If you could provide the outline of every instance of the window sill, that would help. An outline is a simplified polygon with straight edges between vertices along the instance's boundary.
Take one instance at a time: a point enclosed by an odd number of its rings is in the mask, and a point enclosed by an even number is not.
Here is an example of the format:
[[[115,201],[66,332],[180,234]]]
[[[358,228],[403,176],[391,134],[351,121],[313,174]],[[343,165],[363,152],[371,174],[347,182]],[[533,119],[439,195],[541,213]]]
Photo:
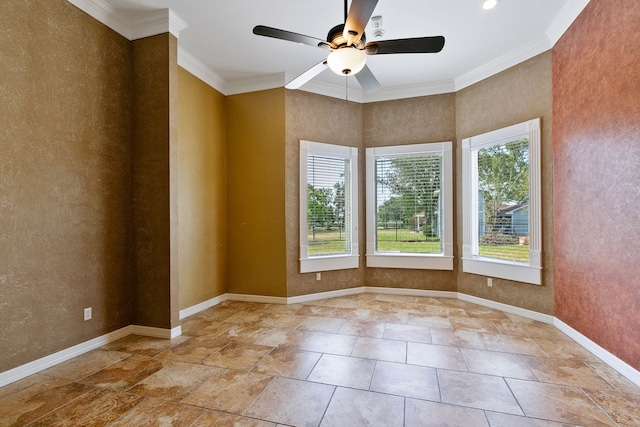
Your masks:
[[[462,258],[462,265],[463,272],[498,278],[539,285],[541,284],[541,267],[537,267],[527,264],[480,257],[474,257],[472,258]]]
[[[449,270],[453,270],[453,257],[441,255],[413,254],[408,254],[404,253],[400,254],[387,253],[383,254],[367,254],[367,267],[388,268],[415,269]]]
[[[342,255],[334,256],[328,255],[330,256],[321,256],[310,258],[300,260],[300,272],[302,273],[326,271],[359,268],[359,255]]]

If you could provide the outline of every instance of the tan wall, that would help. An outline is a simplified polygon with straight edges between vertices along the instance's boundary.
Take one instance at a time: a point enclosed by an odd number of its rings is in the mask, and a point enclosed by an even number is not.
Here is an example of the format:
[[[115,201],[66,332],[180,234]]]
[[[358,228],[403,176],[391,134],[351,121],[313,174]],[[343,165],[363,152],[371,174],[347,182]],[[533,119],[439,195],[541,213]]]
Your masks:
[[[363,126],[365,147],[373,147],[449,141],[455,142],[455,94],[439,95],[368,104],[364,105]],[[366,268],[366,286],[452,291],[456,291],[456,271],[396,269]]]
[[[178,294],[176,271],[175,233],[173,237],[173,249],[171,231],[177,231],[171,222],[176,216],[175,196],[171,194],[171,185],[177,185],[176,177],[170,175],[171,155],[176,143],[175,126],[177,103],[174,92],[177,81],[173,73],[177,72],[177,41],[174,36],[166,33],[132,42],[133,66],[133,187],[134,289],[134,323],[138,325],[166,328],[176,327],[179,323],[177,302]]]
[[[456,257],[459,267],[457,282],[459,292],[548,314],[553,314],[553,253],[552,164],[551,115],[552,111],[551,78],[551,52],[549,51],[460,91],[456,95],[456,135],[458,139],[456,162],[457,195],[456,199],[457,231],[457,254],[462,254],[461,143],[462,139],[504,127],[538,117],[542,118],[542,139],[541,144],[542,166],[542,228],[543,274],[541,286],[527,284],[499,279],[493,279],[493,287],[486,286],[486,277],[462,272],[460,257]]]
[[[231,96],[227,97],[228,137],[228,214],[227,226],[228,246],[228,291],[234,293],[277,296],[286,296],[285,182],[284,164],[285,160],[285,88]]]
[[[0,372],[53,353],[128,325],[132,321],[131,260],[131,89],[130,85],[131,55],[129,42],[63,0],[32,1],[4,0],[0,2],[0,176],[0,322],[2,333],[0,356]],[[83,322],[84,307],[93,307],[93,320]]]
[[[356,269],[339,270],[322,272],[322,280],[317,282],[315,273],[300,274],[299,260],[300,256],[299,245],[299,141],[303,140],[355,147],[359,148],[359,183],[364,184],[364,152],[362,148],[362,105],[300,91],[286,91],[286,206],[287,296],[295,296],[340,289],[364,286],[364,189],[361,185],[358,218],[360,223],[358,238],[360,250],[360,267]]]
[[[179,240],[179,293],[180,309],[184,309],[226,293],[227,243],[226,229],[227,215],[227,159],[226,136],[226,102],[224,96],[185,70],[180,68],[178,74],[179,95],[178,100],[179,123],[178,166]]]

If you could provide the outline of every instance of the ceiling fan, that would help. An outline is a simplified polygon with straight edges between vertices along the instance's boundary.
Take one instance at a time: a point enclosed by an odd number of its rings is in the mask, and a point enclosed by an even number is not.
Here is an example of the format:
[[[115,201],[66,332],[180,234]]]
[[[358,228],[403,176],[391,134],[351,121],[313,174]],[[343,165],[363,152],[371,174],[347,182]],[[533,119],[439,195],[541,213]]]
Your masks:
[[[337,25],[330,30],[326,41],[313,37],[261,25],[255,26],[253,30],[254,34],[332,50],[327,58],[309,69],[284,86],[289,89],[297,89],[318,75],[328,67],[338,75],[355,75],[365,93],[372,93],[382,87],[366,64],[366,55],[394,54],[407,53],[437,53],[443,49],[445,41],[443,36],[424,37],[377,41],[366,43],[365,28],[379,0],[353,0],[347,14],[347,0],[344,0],[345,23]]]

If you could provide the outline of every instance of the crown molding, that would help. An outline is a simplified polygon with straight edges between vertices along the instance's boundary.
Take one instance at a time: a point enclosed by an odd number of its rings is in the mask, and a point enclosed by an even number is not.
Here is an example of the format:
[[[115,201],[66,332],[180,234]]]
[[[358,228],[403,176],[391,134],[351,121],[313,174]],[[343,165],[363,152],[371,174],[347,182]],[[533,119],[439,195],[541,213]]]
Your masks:
[[[102,0],[67,0],[67,1],[124,37],[131,41],[164,33],[169,32],[177,38],[179,38],[180,32],[189,25],[170,9],[162,9],[140,14],[132,17],[126,16],[120,13],[112,6]]]
[[[282,87],[285,85],[285,72],[278,72],[280,73],[268,74],[255,77],[232,80],[225,83],[225,95],[232,95],[257,91],[266,90]]]
[[[455,85],[455,91],[460,90],[479,82],[496,74],[534,57],[535,56],[548,50],[552,47],[551,42],[545,34],[541,34],[520,47],[485,64],[468,73],[454,79]]]
[[[216,90],[226,96],[227,94],[225,81],[217,74],[187,51],[179,46],[178,47],[178,65],[186,70]]]
[[[591,0],[571,0],[565,4],[565,5],[558,14],[545,33],[550,40],[553,47],[580,14]]]

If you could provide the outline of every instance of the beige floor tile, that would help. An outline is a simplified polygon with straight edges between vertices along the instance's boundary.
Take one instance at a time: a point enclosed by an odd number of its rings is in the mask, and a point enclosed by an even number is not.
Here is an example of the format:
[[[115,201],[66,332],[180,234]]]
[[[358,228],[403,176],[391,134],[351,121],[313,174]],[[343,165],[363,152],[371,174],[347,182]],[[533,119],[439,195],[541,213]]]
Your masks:
[[[387,339],[407,341],[426,343],[431,345],[431,337],[430,328],[422,326],[397,324],[387,323],[383,334],[383,338]]]
[[[407,345],[407,363],[409,364],[455,370],[468,371],[463,355],[460,349],[455,347],[450,347],[409,342]]]
[[[338,333],[348,335],[364,336],[380,338],[383,336],[385,325],[385,323],[381,322],[366,321],[358,320],[347,320],[345,324],[341,327]]]
[[[358,308],[358,300],[351,298],[332,298],[328,299],[325,299],[322,304],[323,306],[343,308]]]
[[[181,321],[181,327],[183,335],[188,336],[206,336],[212,338],[225,332],[231,328],[231,324],[212,320],[202,317],[196,318],[188,318]]]
[[[204,365],[213,366],[229,369],[242,370],[249,370],[255,365],[266,355],[273,349],[273,347],[233,341],[217,352],[212,354],[200,363]]]
[[[203,409],[177,403],[161,399],[147,398],[108,426],[111,427],[154,427],[158,426],[187,427],[191,426],[205,411]]]
[[[193,337],[176,346],[157,355],[156,357],[166,359],[189,363],[199,363],[213,353],[218,351],[228,344],[228,340],[222,337],[209,339],[198,337]]]
[[[130,393],[134,393],[150,397],[155,397],[177,401],[181,399],[189,393],[197,386],[212,377],[227,372],[220,368],[190,364],[181,362],[174,362],[174,363],[158,371],[137,384],[128,390]]]
[[[295,329],[305,318],[305,316],[300,316],[292,314],[278,313],[270,313],[257,323],[261,326],[266,327],[289,328]]]
[[[298,329],[313,331],[325,332],[332,333],[337,333],[340,328],[348,321],[345,319],[341,319],[318,317],[304,316],[302,322],[298,325]]]
[[[29,426],[36,427],[51,427],[104,426],[117,419],[144,399],[140,396],[133,395],[106,389],[93,389],[79,398],[35,421]]]
[[[73,383],[67,380],[48,377],[46,381],[37,383],[30,387],[21,390],[16,393],[4,397],[0,403],[0,426],[23,426],[90,391],[92,387],[77,383]]]
[[[350,355],[359,337],[354,336],[319,332],[315,332],[301,348],[302,350],[341,355]]]
[[[495,323],[501,333],[509,335],[538,338],[543,338],[551,340],[571,340],[554,326],[540,322],[534,321],[530,322],[514,321],[507,320],[503,321],[496,321]]]
[[[466,308],[465,311],[469,318],[484,319],[495,321],[509,321],[509,319],[505,313],[501,311],[489,308],[478,306],[474,307]]]
[[[392,323],[405,324],[408,322],[409,314],[408,312],[400,311],[388,311],[378,310],[372,309],[368,316],[365,320],[373,322],[381,322]]]
[[[347,387],[363,389],[368,389],[370,385],[375,364],[374,360],[356,358],[336,355],[324,354],[320,359],[306,380],[310,381]]]
[[[575,427],[569,424],[550,421],[507,414],[487,411],[485,411],[488,420],[491,427]]]
[[[297,310],[295,314],[301,316],[306,316],[327,317],[334,317],[335,307],[328,307],[316,305],[304,305],[298,310]]]
[[[76,381],[127,358],[131,356],[130,354],[118,351],[108,351],[99,349],[84,354],[45,370],[41,373],[49,376]]]
[[[405,418],[405,427],[453,427],[457,426],[462,427],[489,427],[482,410],[463,407],[420,400],[410,399],[406,399]]]
[[[343,427],[348,423],[353,426],[369,426],[404,427],[404,399],[400,397],[366,391],[338,387],[333,396],[322,420],[321,427]]]
[[[498,376],[530,380],[536,381],[538,379],[529,368],[527,364],[522,359],[520,355],[508,353],[471,349],[462,349],[466,362],[470,372]]]
[[[388,311],[391,306],[391,302],[385,301],[381,301],[373,299],[368,299],[364,300],[360,299],[357,304],[357,308],[364,309],[384,311]]]
[[[540,381],[585,388],[601,389],[612,389],[613,387],[601,377],[596,372],[583,362],[577,360],[527,356],[522,357]]]
[[[309,339],[314,333],[310,331],[289,329],[275,328],[263,331],[257,335],[254,341],[255,344],[274,347],[283,346],[295,346],[299,347],[309,340]]]
[[[276,427],[275,423],[240,416],[216,411],[209,410],[190,427],[213,427],[211,426],[220,427]]]
[[[441,392],[442,402],[457,405],[474,408],[513,414],[516,415],[524,415],[512,393],[502,377],[485,375],[463,372],[444,370],[438,370],[438,376]]]
[[[34,374],[27,377],[5,386],[0,388],[0,399],[10,395],[18,393],[26,389],[36,385],[43,384],[49,381],[51,381],[51,377],[45,375],[39,374]]]
[[[454,329],[459,330],[469,330],[484,333],[493,333],[497,334],[499,331],[494,323],[494,321],[490,319],[473,318],[459,317],[450,317],[451,323]]]
[[[432,328],[453,329],[453,327],[450,321],[447,317],[442,317],[426,314],[410,314],[408,317],[407,324],[412,325]]]
[[[640,387],[631,382],[631,381],[609,366],[603,363],[587,363],[591,368],[610,384],[619,392],[640,395]]]
[[[570,359],[578,360],[586,362],[600,362],[600,360],[584,348],[574,341],[565,339],[555,339],[551,340],[544,338],[533,337],[533,339],[544,352],[549,356],[553,358]]]
[[[437,376],[434,368],[396,363],[379,361],[376,364],[370,388],[370,390],[383,393],[426,400],[436,401],[440,401],[440,394]]]
[[[163,368],[171,365],[174,362],[140,355],[133,355],[125,359],[93,374],[83,379],[83,383],[105,388],[109,388],[120,391],[124,391],[134,385]]]
[[[533,339],[526,337],[497,334],[485,333],[481,333],[482,342],[483,342],[487,350],[525,355],[541,356],[546,357],[546,353],[541,349]]]
[[[239,371],[228,371],[216,376],[212,377],[201,384],[182,400],[181,403],[242,415],[271,382],[274,377],[255,373]]]
[[[321,419],[334,392],[335,387],[323,384],[311,383],[292,379],[280,378],[275,378],[247,411],[245,415],[251,417],[294,426],[317,426]]]
[[[164,339],[132,335],[117,341],[101,348],[107,350],[116,350],[121,352],[144,355],[152,357],[177,345],[189,339],[189,336],[180,336],[170,340]]]
[[[615,426],[614,422],[579,388],[560,385],[543,383],[513,379],[506,379],[507,383],[527,416],[565,423],[592,427],[605,426]]]
[[[403,341],[391,340],[367,337],[358,337],[356,344],[351,354],[354,357],[358,357],[377,360],[404,363],[406,362],[407,354],[407,343]]]
[[[604,390],[585,390],[592,400],[612,418],[615,422],[624,427],[640,426],[640,395],[621,393],[616,391]]]
[[[278,347],[273,350],[260,361],[252,370],[252,372],[275,376],[299,379],[303,380],[307,378],[309,374],[321,357],[321,353],[303,351],[290,347]]]
[[[431,327],[430,329],[432,342],[434,344],[448,346],[481,349],[486,349],[479,333],[474,331],[445,329]]]
[[[267,315],[265,313],[258,311],[254,309],[249,311],[237,311],[233,314],[225,318],[223,322],[227,323],[240,324],[252,324],[257,323],[263,319]]]

